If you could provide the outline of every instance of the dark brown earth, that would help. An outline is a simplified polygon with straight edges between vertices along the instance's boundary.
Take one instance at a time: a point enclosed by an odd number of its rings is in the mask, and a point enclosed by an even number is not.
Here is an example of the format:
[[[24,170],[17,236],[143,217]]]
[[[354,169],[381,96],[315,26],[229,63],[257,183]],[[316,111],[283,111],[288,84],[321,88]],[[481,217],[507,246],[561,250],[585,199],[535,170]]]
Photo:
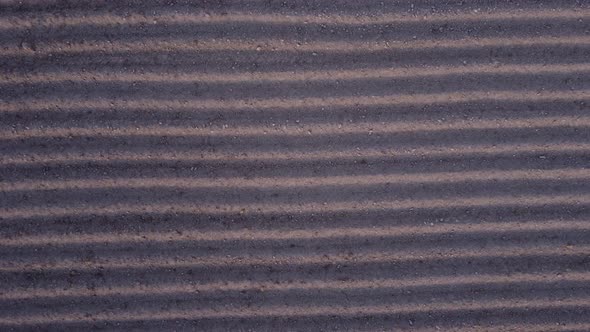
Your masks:
[[[141,330],[272,330],[590,331],[590,3],[583,1],[351,1],[75,1],[0,1],[0,330]]]

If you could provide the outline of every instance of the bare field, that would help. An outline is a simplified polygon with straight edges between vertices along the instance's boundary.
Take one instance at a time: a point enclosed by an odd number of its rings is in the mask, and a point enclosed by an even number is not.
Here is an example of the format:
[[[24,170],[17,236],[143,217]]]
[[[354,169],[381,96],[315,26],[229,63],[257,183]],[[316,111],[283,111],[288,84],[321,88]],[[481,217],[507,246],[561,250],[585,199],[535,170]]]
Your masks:
[[[243,331],[253,330],[448,331],[590,331],[590,5],[584,2],[540,1],[429,0],[378,2],[342,0],[328,1],[79,1],[51,0],[43,1],[0,1],[0,330]]]

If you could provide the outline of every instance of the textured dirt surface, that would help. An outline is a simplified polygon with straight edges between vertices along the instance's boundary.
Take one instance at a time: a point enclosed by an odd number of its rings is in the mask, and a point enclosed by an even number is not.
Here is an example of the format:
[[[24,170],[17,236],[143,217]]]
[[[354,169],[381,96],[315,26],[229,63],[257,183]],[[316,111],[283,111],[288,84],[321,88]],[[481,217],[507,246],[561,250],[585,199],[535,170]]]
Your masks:
[[[590,5],[584,1],[318,1],[49,1],[0,1],[0,330],[204,330],[294,330],[589,331],[590,319]]]

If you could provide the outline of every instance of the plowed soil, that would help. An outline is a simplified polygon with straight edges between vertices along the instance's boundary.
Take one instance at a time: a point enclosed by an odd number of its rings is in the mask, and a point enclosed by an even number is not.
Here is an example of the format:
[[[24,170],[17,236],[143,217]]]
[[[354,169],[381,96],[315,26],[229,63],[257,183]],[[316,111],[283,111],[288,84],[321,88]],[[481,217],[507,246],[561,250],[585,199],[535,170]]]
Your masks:
[[[114,330],[399,331],[590,331],[590,3],[582,1],[539,1],[429,0],[376,2],[344,0],[142,1],[0,1],[0,330]]]

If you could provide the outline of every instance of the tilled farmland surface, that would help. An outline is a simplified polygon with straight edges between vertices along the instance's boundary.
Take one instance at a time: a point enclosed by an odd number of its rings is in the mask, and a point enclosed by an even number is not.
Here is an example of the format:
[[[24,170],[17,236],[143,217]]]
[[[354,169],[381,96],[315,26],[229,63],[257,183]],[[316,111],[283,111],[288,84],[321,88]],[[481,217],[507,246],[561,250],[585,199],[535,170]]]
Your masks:
[[[158,1],[5,1],[0,1],[0,331],[17,330],[162,330],[295,330],[590,331],[590,2],[582,1],[403,0],[399,1],[326,0]]]

